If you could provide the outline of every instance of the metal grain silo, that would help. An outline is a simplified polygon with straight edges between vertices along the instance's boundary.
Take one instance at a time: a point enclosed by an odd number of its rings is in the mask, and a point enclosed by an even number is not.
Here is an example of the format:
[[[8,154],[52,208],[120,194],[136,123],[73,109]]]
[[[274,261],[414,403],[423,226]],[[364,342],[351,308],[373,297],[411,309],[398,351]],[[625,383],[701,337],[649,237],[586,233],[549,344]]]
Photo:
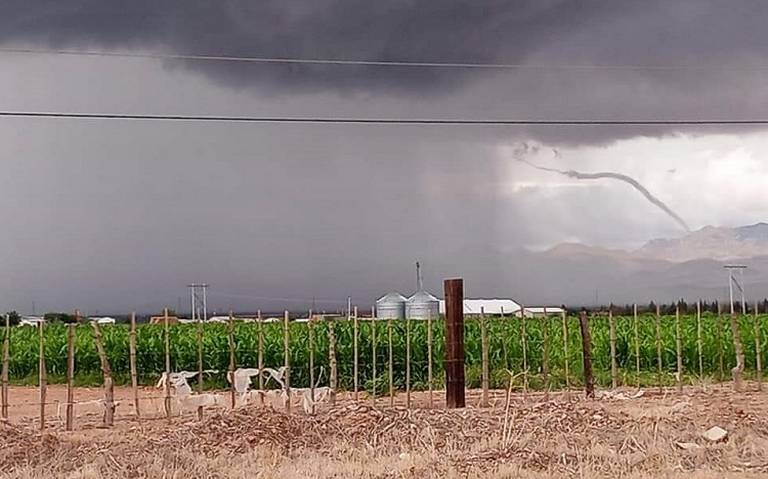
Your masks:
[[[407,298],[396,292],[391,292],[376,300],[376,307],[377,319],[404,319]]]
[[[432,319],[437,319],[439,315],[439,301],[435,296],[424,290],[419,290],[407,299],[405,306],[405,315],[407,319],[427,320],[430,315]]]

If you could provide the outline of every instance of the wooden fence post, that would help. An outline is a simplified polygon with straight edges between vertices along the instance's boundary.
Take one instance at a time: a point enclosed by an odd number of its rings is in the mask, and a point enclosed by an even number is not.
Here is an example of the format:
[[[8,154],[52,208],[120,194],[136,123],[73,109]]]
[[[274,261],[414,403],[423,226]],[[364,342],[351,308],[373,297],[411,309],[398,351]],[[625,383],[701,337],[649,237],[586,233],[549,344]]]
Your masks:
[[[523,362],[523,388],[524,400],[527,400],[528,386],[528,372],[527,339],[526,320],[525,309],[524,305],[521,305],[520,314],[521,312],[521,339]]]
[[[481,407],[488,407],[489,403],[489,352],[488,350],[489,346],[488,341],[486,320],[483,307],[481,307],[480,312],[481,345],[482,377],[482,388]]]
[[[171,407],[170,378],[171,371],[170,352],[170,336],[169,321],[168,308],[164,308],[164,342],[165,364],[165,370],[166,378],[164,390],[164,407],[167,419],[170,421],[172,412]]]
[[[697,351],[698,359],[699,379],[703,385],[704,378],[703,355],[703,340],[702,335],[701,312],[701,299],[699,299],[697,303],[697,312],[696,316],[697,328]]]
[[[353,324],[353,392],[355,401],[359,400],[359,353],[358,349],[359,333],[358,313],[357,306],[354,307]]]
[[[639,390],[641,386],[641,367],[640,350],[640,346],[638,324],[638,312],[637,305],[635,302],[633,305],[633,318],[634,340],[635,359],[636,365],[636,385]]]
[[[389,386],[389,402],[390,406],[394,406],[394,383],[393,346],[393,326],[391,316],[387,321],[388,343],[388,364]]]
[[[310,390],[311,414],[315,415],[315,380],[314,367],[315,345],[313,318],[313,313],[310,308],[308,319],[308,329],[309,351],[309,362]]]
[[[611,370],[611,381],[612,389],[616,389],[618,386],[618,368],[616,354],[616,343],[617,343],[615,319],[613,315],[613,305],[610,303],[608,312],[609,322],[609,334],[610,348]]]
[[[328,328],[329,354],[329,364],[330,370],[329,374],[330,398],[331,405],[336,405],[336,391],[338,386],[337,381],[337,371],[336,348],[335,319],[331,319]]]
[[[113,381],[111,373],[111,367],[103,345],[102,335],[100,327],[97,321],[92,321],[91,324],[94,330],[94,339],[99,357],[103,376],[104,398],[104,409],[103,424],[108,427],[112,427],[114,420],[114,414],[115,410],[114,397]],[[165,384],[169,384],[168,380]]]
[[[257,325],[258,347],[258,353],[257,364],[259,371],[258,383],[259,395],[259,402],[262,406],[264,403],[264,380],[262,372],[264,369],[264,347],[263,324],[263,319],[260,309],[257,312]]]
[[[444,284],[444,290],[446,309],[445,318],[445,364],[444,368],[446,376],[446,406],[450,409],[465,407],[464,343],[463,289],[463,279],[445,279]]]
[[[45,357],[44,323],[44,319],[38,323],[39,337],[39,387],[40,409],[40,429],[42,432],[45,428],[45,410],[47,395],[47,375]]]
[[[9,365],[10,343],[10,315],[5,313],[5,322],[2,357],[2,404],[1,408],[2,414],[2,419],[8,421],[9,394]]]
[[[585,394],[587,398],[594,398],[594,380],[591,361],[591,339],[589,329],[587,313],[586,311],[582,310],[579,316],[582,344],[583,368],[585,388]]]
[[[427,324],[427,340],[428,372],[428,404],[429,408],[433,408],[434,404],[433,397],[433,391],[434,387],[433,382],[433,356],[432,343],[433,339],[431,310],[428,311]]]
[[[675,316],[675,325],[676,347],[676,364],[677,368],[676,373],[676,388],[678,393],[681,394],[683,390],[682,373],[683,375],[682,352],[682,340],[681,336],[680,313],[679,305],[676,305]]]
[[[737,317],[735,313],[731,313],[730,318],[734,348],[737,363],[735,367],[731,369],[732,376],[734,383],[734,389],[737,393],[743,390],[743,383],[742,376],[745,365],[745,359],[741,337],[740,326]]]
[[[569,343],[568,339],[569,335],[568,333],[567,312],[565,307],[563,306],[561,315],[562,317],[563,342],[564,356],[564,368],[566,391],[570,391],[569,368],[569,362],[570,360],[568,344]]]
[[[376,328],[376,320],[375,305],[372,309],[371,330],[372,361],[372,403],[374,408],[376,405],[376,383],[377,375],[376,352],[377,347]]]
[[[656,338],[657,360],[657,383],[660,393],[664,392],[663,391],[662,379],[662,349],[661,326],[660,306],[657,303],[656,308],[656,314],[655,318],[656,330]]]
[[[409,410],[411,406],[411,320],[408,318],[405,319],[406,323],[406,406]]]
[[[550,355],[550,319],[546,306],[543,309],[542,327],[543,335],[543,353],[542,372],[544,377],[545,397],[549,399],[549,391],[551,387],[550,380],[550,367],[549,363]]]
[[[198,377],[198,385],[197,383],[198,394],[203,394],[204,388],[204,364],[203,360],[204,346],[204,325],[203,318],[199,315],[197,315],[197,323],[196,327],[197,337],[197,355]],[[203,419],[204,409],[202,405],[197,408],[198,420],[202,421]]]
[[[67,391],[66,414],[65,430],[71,431],[73,426],[73,419],[74,387],[73,382],[74,378],[75,358],[75,330],[77,323],[67,325]]]
[[[290,343],[289,320],[289,313],[286,309],[284,312],[284,355],[285,379],[285,391],[286,399],[285,408],[287,413],[291,414],[291,399],[290,376]]]
[[[723,382],[724,378],[724,362],[723,339],[724,333],[723,328],[722,307],[719,301],[717,301],[717,325],[718,353],[719,371],[719,375],[718,380]]]
[[[234,319],[232,310],[230,310],[228,320],[228,344],[229,356],[228,373],[231,381],[230,386],[230,397],[231,407],[233,410],[236,406],[235,372],[236,365],[234,333]]]
[[[140,418],[140,405],[138,388],[137,365],[137,358],[136,343],[137,339],[136,320],[135,312],[132,312],[130,319],[129,346],[129,364],[131,379],[131,384],[135,414],[137,418]]]
[[[762,391],[762,369],[761,346],[761,326],[759,316],[759,302],[755,300],[754,315],[754,332],[755,340],[756,362],[756,373],[757,387],[758,391]]]
[[[505,313],[503,306],[501,306],[500,310],[502,338],[501,345],[502,343],[502,353],[504,361],[504,366],[505,370],[509,371],[510,367],[508,350],[507,341],[507,336],[506,332],[508,329],[508,325],[506,320]],[[514,312],[512,312],[512,320],[514,320]],[[510,388],[505,388],[508,392]]]

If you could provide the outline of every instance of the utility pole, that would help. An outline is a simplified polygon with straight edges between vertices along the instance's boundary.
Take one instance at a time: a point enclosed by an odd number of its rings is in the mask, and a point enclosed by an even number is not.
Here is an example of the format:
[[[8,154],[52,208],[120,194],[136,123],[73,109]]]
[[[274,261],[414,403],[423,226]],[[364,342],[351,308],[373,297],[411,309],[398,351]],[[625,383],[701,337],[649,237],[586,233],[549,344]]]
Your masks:
[[[207,310],[207,290],[209,285],[205,283],[192,283],[188,285],[190,296],[190,319],[201,321],[199,320],[207,321],[208,317]],[[200,311],[202,308],[202,316],[201,318]]]
[[[735,284],[741,294],[742,314],[746,314],[746,305],[745,294],[743,286],[743,272],[747,267],[746,265],[736,264],[723,265],[724,269],[728,269],[729,279],[729,291],[730,311],[731,315],[735,314],[733,285]],[[733,274],[733,270],[738,270],[741,280],[741,284],[736,279]]]

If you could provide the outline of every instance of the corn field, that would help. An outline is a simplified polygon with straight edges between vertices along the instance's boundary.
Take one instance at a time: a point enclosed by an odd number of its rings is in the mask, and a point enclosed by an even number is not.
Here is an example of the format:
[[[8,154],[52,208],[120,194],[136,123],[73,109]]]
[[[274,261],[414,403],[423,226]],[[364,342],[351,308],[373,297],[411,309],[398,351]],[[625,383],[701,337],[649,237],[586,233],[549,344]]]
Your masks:
[[[529,387],[534,389],[565,387],[567,361],[570,385],[582,384],[581,340],[577,317],[568,316],[565,342],[562,317],[552,316],[548,318],[517,318],[486,318],[491,388],[504,388],[509,377],[506,371],[521,373],[527,364]],[[364,321],[360,320],[358,332],[359,385],[361,389],[373,389],[372,332],[375,327],[376,347],[376,391],[387,391],[389,363],[388,328],[392,328],[393,381],[396,389],[406,389],[406,338],[410,327],[411,349],[411,390],[427,389],[427,321]],[[640,315],[635,324],[634,317],[616,316],[616,355],[621,385],[657,385],[657,353],[656,320],[654,315]],[[705,313],[701,319],[701,364],[704,376],[711,381],[729,379],[735,358],[729,317]],[[241,323],[234,325],[236,367],[255,367],[258,363],[259,328],[263,328],[265,366],[276,367],[283,365],[283,323]],[[10,376],[12,382],[34,384],[37,377],[39,346],[38,330],[31,327],[12,327],[10,333]],[[137,325],[137,367],[140,384],[152,384],[165,369],[164,325]],[[213,385],[222,387],[229,363],[228,324],[204,324],[203,368],[219,370],[219,374],[212,376]],[[75,383],[82,385],[100,384],[102,378],[91,326],[76,326]],[[593,368],[597,385],[611,385],[610,335],[608,317],[595,315],[590,321]],[[197,370],[197,324],[170,325],[170,353],[172,370]],[[125,325],[102,326],[105,348],[117,383],[129,383],[129,327]],[[290,357],[292,386],[309,386],[310,328],[307,323],[290,323]],[[44,328],[46,366],[49,382],[64,382],[67,364],[67,325],[51,324]],[[354,330],[352,321],[334,321],[339,389],[352,390],[354,381]],[[482,354],[481,319],[469,316],[465,321],[465,355],[467,387],[480,387]],[[682,362],[685,381],[699,381],[698,325],[696,315],[681,316]],[[676,367],[676,325],[674,316],[661,316],[662,383],[674,384]],[[756,368],[756,324],[761,340],[766,336],[766,317],[740,316],[738,320],[745,352],[747,374]],[[313,324],[315,377],[323,370],[321,384],[328,384],[329,360],[329,322],[317,322]],[[441,388],[444,378],[442,360],[444,356],[443,322],[435,319],[432,323],[434,387]],[[637,370],[636,345],[639,350],[639,376]]]

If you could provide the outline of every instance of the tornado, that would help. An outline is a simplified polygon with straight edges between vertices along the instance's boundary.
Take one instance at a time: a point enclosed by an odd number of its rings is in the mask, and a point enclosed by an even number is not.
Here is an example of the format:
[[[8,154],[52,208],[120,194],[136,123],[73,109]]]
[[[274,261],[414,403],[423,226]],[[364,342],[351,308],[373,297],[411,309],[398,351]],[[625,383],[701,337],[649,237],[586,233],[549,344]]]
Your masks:
[[[574,170],[564,170],[553,168],[544,167],[531,162],[524,157],[525,154],[538,151],[538,147],[523,144],[522,148],[516,149],[515,154],[517,160],[539,170],[544,171],[557,173],[572,178],[580,180],[612,179],[624,182],[630,185],[644,196],[647,200],[660,209],[665,213],[689,234],[691,230],[685,221],[662,201],[654,195],[645,187],[635,179],[627,175],[613,172],[603,172],[585,173]],[[555,156],[559,157],[557,150],[553,150]]]

